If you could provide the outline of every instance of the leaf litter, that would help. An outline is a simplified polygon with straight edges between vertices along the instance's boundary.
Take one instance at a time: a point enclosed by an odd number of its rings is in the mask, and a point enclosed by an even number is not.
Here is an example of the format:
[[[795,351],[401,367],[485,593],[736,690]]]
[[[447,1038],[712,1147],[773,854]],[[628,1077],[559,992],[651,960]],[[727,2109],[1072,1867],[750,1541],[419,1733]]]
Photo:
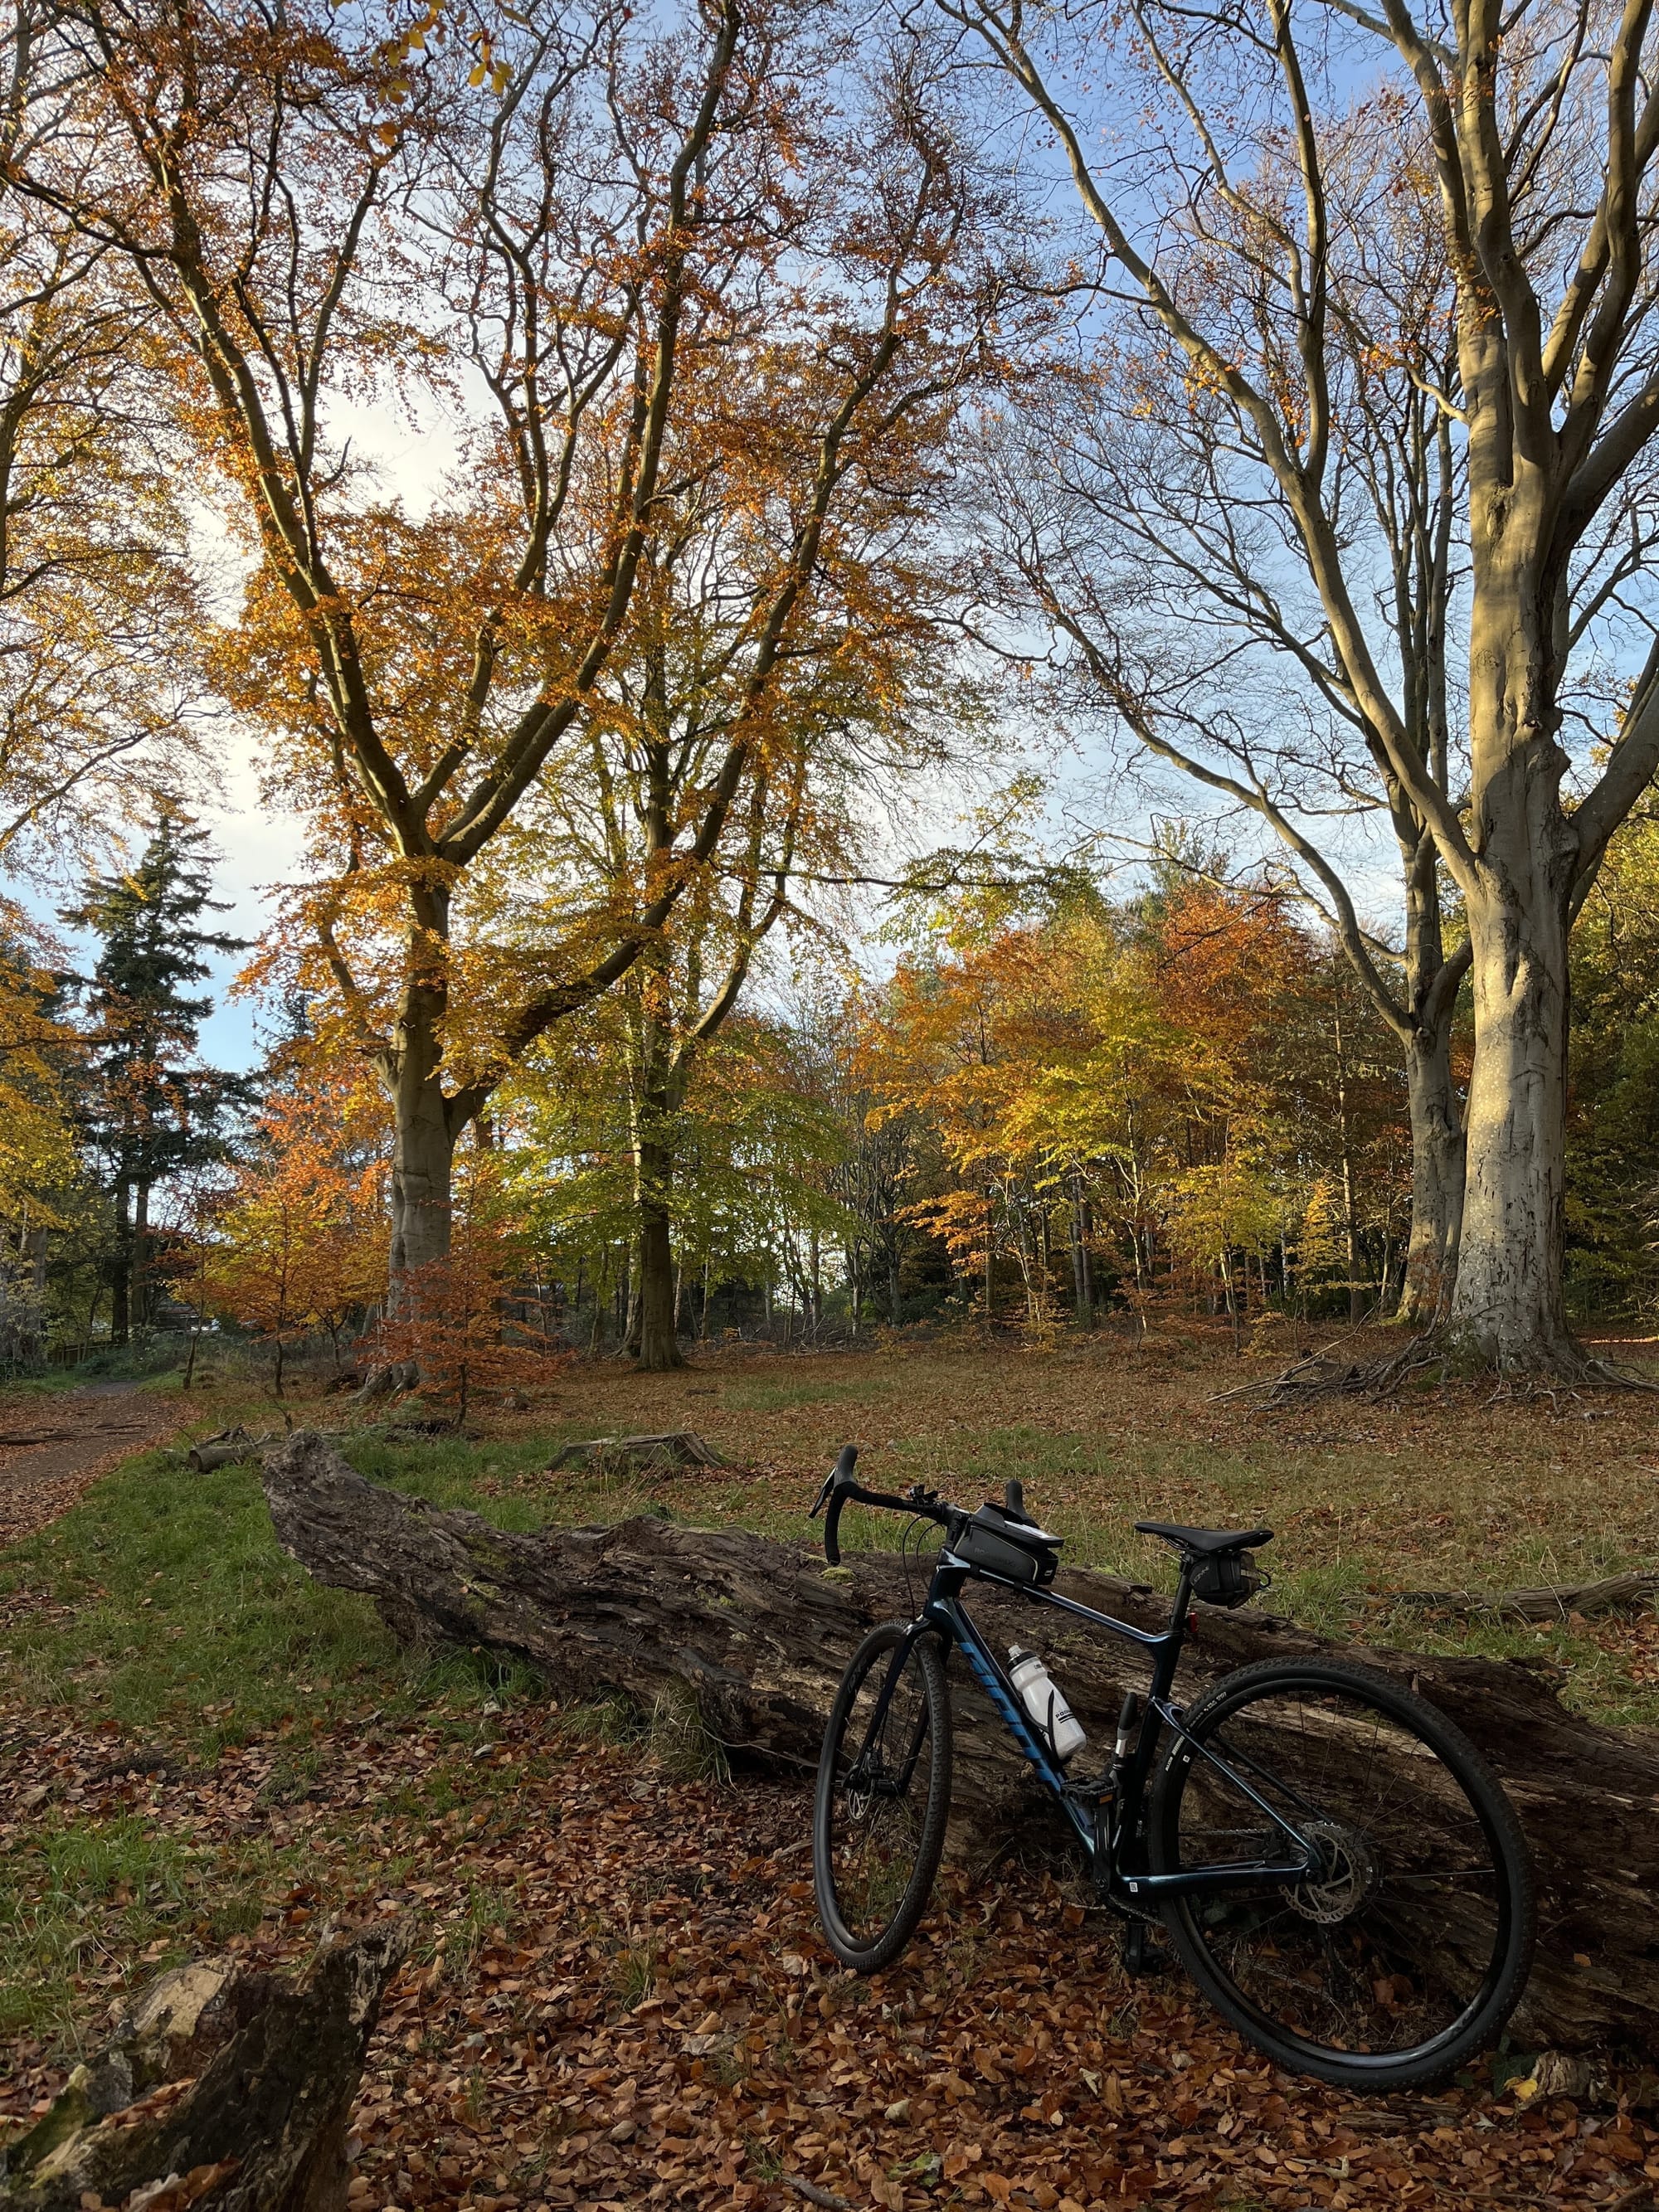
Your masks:
[[[1006,1866],[981,1881],[947,1875],[925,1929],[896,1967],[868,1981],[842,1973],[818,1940],[811,1899],[808,1796],[798,1784],[678,1778],[642,1741],[606,1741],[597,1720],[520,1698],[437,1697],[416,1713],[307,1712],[240,1729],[228,1704],[200,1713],[225,1736],[161,1741],[36,1700],[16,1681],[0,1686],[0,1938],[27,1960],[41,1895],[70,1892],[73,1938],[40,1937],[36,1978],[52,1988],[0,2055],[0,2130],[42,2107],[133,1986],[185,1957],[227,1948],[269,1965],[301,1963],[324,1928],[412,1910],[424,1942],[390,1991],[353,2124],[353,2212],[556,2212],[652,2206],[921,2208],[956,2204],[1092,2212],[1133,2203],[1264,2211],[1266,2208],[1659,2207],[1659,2135],[1648,2124],[1652,2080],[1630,2078],[1595,2105],[1528,2094],[1526,2053],[1499,2057],[1436,2095],[1366,2102],[1278,2073],[1203,2008],[1178,1973],[1131,1982],[1120,1966],[1115,1926],[1053,1875]],[[1011,1419],[1099,1437],[1103,1456],[1051,1443],[1044,1480],[1087,1525],[1114,1527],[1154,1473],[1144,1438],[1182,1431],[1182,1452],[1155,1466],[1159,1498],[1211,1487],[1197,1465],[1220,1448],[1234,1484],[1267,1441],[1254,1425],[1195,1403],[1208,1361],[1111,1361],[934,1358],[764,1364],[788,1382],[713,1420],[740,1461],[729,1496],[700,1482],[697,1511],[767,1523],[836,1433],[872,1427],[872,1408],[817,1403],[817,1375],[905,1391],[908,1449],[925,1467],[1003,1457]],[[1548,1498],[1552,1565],[1605,1560],[1610,1431],[1619,1431],[1616,1523],[1627,1547],[1652,1527],[1650,1437],[1617,1407],[1594,1440],[1526,1407],[1472,1421],[1443,1394],[1435,1406],[1370,1409],[1328,1436],[1330,1410],[1272,1424],[1282,1492],[1285,1448],[1310,1462],[1278,1503],[1300,1550],[1358,1547],[1397,1573],[1407,1554],[1533,1553],[1540,1499],[1512,1483],[1516,1445],[1561,1439]],[[1534,1633],[1577,1664],[1598,1658],[1627,1684],[1659,1682],[1659,1620],[1636,1618]],[[586,1393],[633,1421],[675,1411],[671,1392],[622,1381]],[[8,1593],[8,1618],[70,1625],[76,1608],[26,1583]],[[39,1527],[85,1486],[39,1497]]]
[[[65,1819],[93,1836],[137,1819],[191,1872],[173,1924],[140,1943],[123,1881],[88,1904],[71,1984],[77,2031],[89,2045],[127,1987],[189,1952],[225,1947],[268,1965],[300,1962],[324,1928],[413,1910],[425,1942],[390,1991],[355,2116],[349,2203],[360,2212],[455,2205],[477,2212],[842,2204],[907,2212],[948,2203],[1081,2212],[1133,2203],[1217,2208],[1644,2206],[1659,2176],[1659,2137],[1625,2099],[1604,2110],[1522,2098],[1486,2074],[1435,2095],[1369,2103],[1279,2073],[1205,2011],[1176,1974],[1131,1982],[1118,1963],[1115,1926],[1053,1874],[1007,1868],[980,1882],[947,1874],[924,1933],[894,1969],[867,1980],[842,1972],[817,1939],[811,1900],[807,1795],[798,1784],[672,1779],[644,1743],[600,1741],[590,1721],[522,1698],[478,1720],[443,1703],[409,1721],[279,1728],[177,1764],[104,1728],[56,1735],[14,1707],[0,1744],[0,1844],[16,1875],[43,1869]],[[60,2086],[71,2051],[18,2038],[0,2083],[0,2118],[21,2121]],[[277,1854],[252,1924],[214,1942],[214,1888],[252,1842]]]

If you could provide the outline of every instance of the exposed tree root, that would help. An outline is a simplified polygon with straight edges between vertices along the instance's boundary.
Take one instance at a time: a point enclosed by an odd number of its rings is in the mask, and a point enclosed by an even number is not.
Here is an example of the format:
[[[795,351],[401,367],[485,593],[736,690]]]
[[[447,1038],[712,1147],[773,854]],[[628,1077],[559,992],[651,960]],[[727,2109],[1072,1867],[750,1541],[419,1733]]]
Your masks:
[[[1373,1400],[1390,1395],[1414,1376],[1439,1366],[1443,1381],[1450,1372],[1453,1350],[1438,1331],[1412,1340],[1382,1358],[1361,1362],[1344,1354],[1336,1345],[1310,1354],[1274,1376],[1261,1378],[1212,1395],[1212,1404],[1254,1399],[1273,1407],[1340,1396]]]
[[[374,1368],[349,1398],[349,1402],[356,1405],[370,1403],[382,1397],[397,1395],[417,1389],[420,1380],[418,1363],[413,1360],[390,1363]]]
[[[1279,1373],[1212,1395],[1211,1403],[1252,1400],[1276,1407],[1343,1396],[1375,1403],[1436,1370],[1440,1382],[1492,1375],[1492,1366],[1445,1324],[1438,1324],[1381,1358],[1362,1361],[1344,1353],[1340,1340],[1304,1358]],[[1560,1400],[1586,1389],[1659,1391],[1659,1382],[1613,1361],[1594,1357],[1571,1341],[1553,1352],[1548,1368],[1498,1374],[1492,1403],[1549,1398],[1559,1413]]]

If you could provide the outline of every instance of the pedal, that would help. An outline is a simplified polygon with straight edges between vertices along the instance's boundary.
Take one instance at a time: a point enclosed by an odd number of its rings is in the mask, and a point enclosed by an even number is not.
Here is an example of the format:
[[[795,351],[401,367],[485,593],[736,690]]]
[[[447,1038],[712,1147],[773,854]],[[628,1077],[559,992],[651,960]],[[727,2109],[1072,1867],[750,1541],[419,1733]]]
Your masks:
[[[1133,1920],[1124,1929],[1121,1943],[1121,1957],[1126,1972],[1133,1977],[1142,1978],[1160,1974],[1167,1969],[1168,1961],[1163,1946],[1153,1940],[1151,1925],[1144,1921]]]

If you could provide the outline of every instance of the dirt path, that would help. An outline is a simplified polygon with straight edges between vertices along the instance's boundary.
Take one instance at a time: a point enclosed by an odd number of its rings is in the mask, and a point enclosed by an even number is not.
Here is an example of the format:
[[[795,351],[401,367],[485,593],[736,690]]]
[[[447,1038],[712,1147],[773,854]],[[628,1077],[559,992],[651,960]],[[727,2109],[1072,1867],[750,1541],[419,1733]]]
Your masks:
[[[178,1401],[144,1394],[135,1382],[114,1379],[71,1392],[0,1402],[0,1549],[21,1540],[64,1514],[89,1485],[129,1455],[171,1431],[180,1420]]]

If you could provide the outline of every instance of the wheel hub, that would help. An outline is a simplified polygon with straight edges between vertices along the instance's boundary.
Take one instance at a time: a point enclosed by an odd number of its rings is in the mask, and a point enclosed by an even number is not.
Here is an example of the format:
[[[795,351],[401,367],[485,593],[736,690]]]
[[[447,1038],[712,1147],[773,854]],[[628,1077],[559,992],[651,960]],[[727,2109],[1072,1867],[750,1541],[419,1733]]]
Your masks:
[[[1357,1913],[1374,1893],[1381,1877],[1381,1863],[1375,1847],[1361,1832],[1335,1820],[1319,1820],[1306,1825],[1301,1832],[1320,1853],[1321,1872],[1291,1889],[1289,1898],[1291,1907],[1305,1918],[1323,1925],[1337,1924]]]
[[[861,1823],[867,1816],[872,1798],[876,1793],[876,1779],[868,1765],[861,1764],[850,1773],[844,1786],[844,1797],[848,1818],[854,1824]]]

